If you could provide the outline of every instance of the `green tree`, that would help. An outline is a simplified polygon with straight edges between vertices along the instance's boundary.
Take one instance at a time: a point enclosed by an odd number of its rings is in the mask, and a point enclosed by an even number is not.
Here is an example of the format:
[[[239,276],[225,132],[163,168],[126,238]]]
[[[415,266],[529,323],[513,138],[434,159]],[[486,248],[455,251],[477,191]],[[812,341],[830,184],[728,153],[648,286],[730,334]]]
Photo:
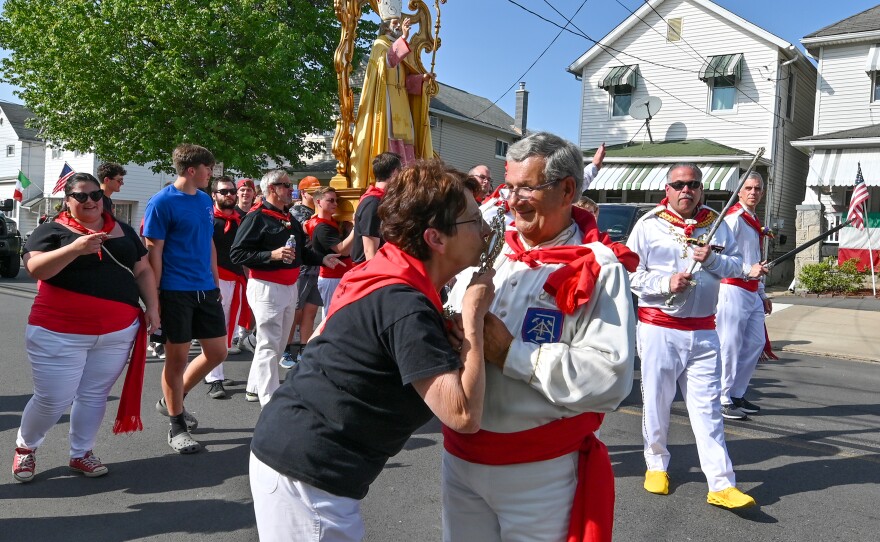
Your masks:
[[[0,66],[0,78],[23,89],[18,95],[36,115],[42,135],[48,142],[71,150],[92,151],[103,159],[143,164],[155,162],[154,170],[169,169],[171,150],[183,140],[208,147],[227,168],[254,175],[271,159],[277,162],[313,155],[318,149],[304,144],[303,135],[331,129],[338,99],[333,59],[340,32],[331,1],[291,0],[6,0],[0,20],[0,46],[11,52]],[[361,23],[354,62],[367,53],[376,25]]]

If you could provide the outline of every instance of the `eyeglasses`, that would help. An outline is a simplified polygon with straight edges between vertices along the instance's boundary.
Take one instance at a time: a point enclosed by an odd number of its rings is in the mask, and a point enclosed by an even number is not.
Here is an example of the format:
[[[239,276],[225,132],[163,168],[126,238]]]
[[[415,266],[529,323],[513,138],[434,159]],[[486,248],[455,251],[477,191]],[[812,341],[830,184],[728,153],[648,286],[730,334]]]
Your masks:
[[[492,182],[492,180],[490,176],[481,174],[478,174],[474,176],[482,180]]]
[[[273,187],[274,186],[280,186],[285,188],[286,189],[291,189],[293,185],[291,184],[293,183],[271,183]]]
[[[215,190],[215,192],[224,196],[227,196],[236,194],[238,192],[234,189],[218,189],[220,190]]]
[[[94,203],[102,199],[104,194],[102,190],[97,190],[89,193],[83,192],[72,192],[67,195],[73,198],[80,203],[84,203],[90,198]]]
[[[477,222],[478,223],[483,221],[482,215],[477,217],[472,219],[461,221],[455,222],[454,225],[461,225],[466,224],[473,223]]]
[[[509,199],[515,195],[517,199],[528,200],[533,199],[535,192],[547,189],[563,179],[555,179],[541,184],[534,187],[523,186],[519,187],[513,187],[508,184],[501,188],[499,192],[502,198]]]
[[[679,181],[668,183],[666,185],[677,191],[681,191],[685,186],[692,190],[701,189],[702,185],[701,181],[693,181]]]

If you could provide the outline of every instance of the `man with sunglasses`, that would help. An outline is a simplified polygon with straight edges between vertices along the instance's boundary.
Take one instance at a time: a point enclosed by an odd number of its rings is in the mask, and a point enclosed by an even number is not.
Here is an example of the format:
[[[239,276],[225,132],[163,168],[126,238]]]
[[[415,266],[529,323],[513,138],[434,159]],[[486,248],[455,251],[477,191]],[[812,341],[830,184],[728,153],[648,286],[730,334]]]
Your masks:
[[[124,183],[124,177],[127,172],[121,165],[113,162],[105,162],[100,165],[97,170],[97,177],[100,181],[104,196],[104,209],[112,214],[114,213],[114,205],[111,198],[112,194],[120,191]]]
[[[726,447],[720,397],[719,339],[715,329],[715,315],[720,281],[725,278],[743,278],[742,258],[731,230],[723,221],[712,239],[705,238],[719,215],[703,204],[702,172],[695,164],[681,163],[671,166],[667,174],[666,198],[635,225],[627,244],[640,258],[638,269],[631,274],[632,290],[639,297],[637,337],[641,366],[644,454],[647,466],[644,487],[650,493],[665,495],[669,492],[668,468],[670,457],[667,441],[671,407],[678,383],[684,398],[696,442],[701,467],[709,484],[708,503],[728,509],[744,508],[755,504],[754,499],[738,490],[732,465]],[[693,274],[687,272],[692,260],[700,263]]]
[[[265,174],[260,183],[263,196],[261,204],[246,215],[240,225],[230,252],[232,263],[248,267],[247,298],[255,319],[257,343],[247,382],[246,400],[265,405],[279,385],[278,362],[286,346],[289,333],[293,323],[297,297],[296,283],[301,265],[324,265],[331,268],[339,264],[338,256],[330,253],[323,257],[311,249],[301,225],[288,213],[293,187],[290,178],[284,170],[276,169]],[[288,246],[291,235],[295,241],[295,247]]]
[[[631,391],[633,373],[635,320],[629,294],[628,269],[635,269],[636,257],[623,244],[606,245],[591,213],[572,205],[583,189],[583,156],[576,146],[550,133],[535,133],[508,147],[505,187],[500,191],[514,216],[515,228],[507,231],[502,254],[493,262],[496,296],[489,310],[498,318],[485,319],[486,396],[480,432],[468,436],[445,428],[442,480],[444,541],[473,540],[496,542],[503,540],[565,540],[568,533],[598,532],[601,540],[610,540],[613,521],[613,474],[606,447],[595,436],[604,412],[612,412]],[[451,308],[459,311],[472,269],[461,272],[449,297]]]

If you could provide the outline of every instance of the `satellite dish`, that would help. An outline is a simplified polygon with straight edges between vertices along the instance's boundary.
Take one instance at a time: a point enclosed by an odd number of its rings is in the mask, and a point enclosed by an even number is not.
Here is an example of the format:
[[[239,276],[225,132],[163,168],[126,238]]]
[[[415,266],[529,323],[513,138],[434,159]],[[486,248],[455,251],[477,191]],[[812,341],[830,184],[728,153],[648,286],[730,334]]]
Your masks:
[[[629,110],[629,114],[633,119],[645,120],[650,141],[653,143],[653,140],[650,129],[650,121],[659,111],[662,105],[662,100],[658,97],[653,97],[653,96],[632,104]]]

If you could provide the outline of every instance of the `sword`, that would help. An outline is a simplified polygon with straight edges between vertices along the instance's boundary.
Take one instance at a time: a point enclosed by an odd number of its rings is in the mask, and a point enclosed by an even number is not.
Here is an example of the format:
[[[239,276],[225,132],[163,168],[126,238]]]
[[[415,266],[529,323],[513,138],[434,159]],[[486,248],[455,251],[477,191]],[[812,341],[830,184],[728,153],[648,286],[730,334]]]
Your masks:
[[[717,231],[725,217],[728,210],[738,201],[739,197],[738,193],[742,188],[746,180],[751,173],[760,157],[764,154],[766,148],[760,147],[755,154],[751,162],[739,179],[737,189],[733,191],[726,205],[719,214],[709,231],[706,237],[707,243],[711,242],[712,238]],[[667,298],[665,303],[667,307],[671,307],[675,303],[676,293],[671,293]],[[693,273],[698,262],[692,261],[687,271],[688,275]]]
[[[776,265],[789,259],[813,245],[850,224],[852,220],[848,220],[812,239],[764,265],[768,270],[773,268]]]

